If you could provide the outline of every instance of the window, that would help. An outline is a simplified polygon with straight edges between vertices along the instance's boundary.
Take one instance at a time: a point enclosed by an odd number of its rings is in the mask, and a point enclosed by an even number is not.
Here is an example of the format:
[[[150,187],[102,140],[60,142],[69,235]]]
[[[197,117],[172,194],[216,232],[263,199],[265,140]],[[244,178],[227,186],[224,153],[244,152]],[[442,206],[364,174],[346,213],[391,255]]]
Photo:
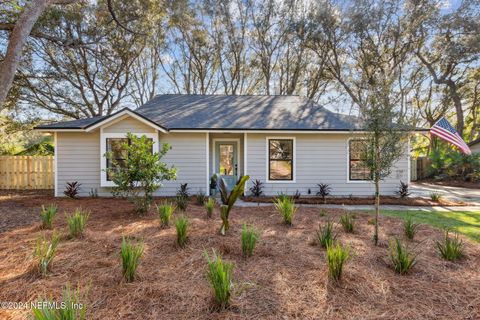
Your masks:
[[[107,166],[106,164],[107,172],[107,181],[112,181],[111,172],[112,171],[116,172],[125,167],[125,161],[127,157],[126,151],[123,149],[123,145],[129,140],[126,138],[106,138],[106,147],[107,147],[106,151],[112,155],[112,160],[107,157]]]
[[[268,180],[275,181],[293,181],[293,166],[294,140],[292,139],[268,139]]]
[[[101,181],[101,187],[112,187],[116,185],[112,180],[112,173],[121,170],[125,165],[125,161],[127,158],[127,153],[123,146],[128,140],[126,137],[126,133],[104,133],[102,132],[100,137],[101,151],[101,157],[100,161],[101,165],[100,171]],[[149,140],[153,141],[153,152],[158,149],[158,135],[155,133],[135,133],[135,135],[140,136],[145,135]],[[112,154],[112,161],[104,155],[108,152]]]
[[[361,157],[364,145],[364,142],[361,140],[349,140],[349,181],[362,181],[371,180],[371,172],[369,168],[362,162]]]

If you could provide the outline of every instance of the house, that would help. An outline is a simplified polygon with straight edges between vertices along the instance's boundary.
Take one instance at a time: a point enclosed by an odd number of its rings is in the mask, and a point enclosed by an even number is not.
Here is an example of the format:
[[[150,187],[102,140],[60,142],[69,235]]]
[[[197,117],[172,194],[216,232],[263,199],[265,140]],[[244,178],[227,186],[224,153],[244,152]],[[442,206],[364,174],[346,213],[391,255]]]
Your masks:
[[[187,183],[192,193],[202,191],[208,194],[210,178],[215,172],[225,178],[229,184],[235,183],[237,176],[248,174],[253,179],[258,179],[264,183],[264,195],[275,195],[281,192],[293,194],[298,190],[302,195],[316,194],[318,183],[328,183],[332,189],[332,195],[371,196],[375,188],[369,179],[369,173],[360,160],[359,140],[362,134],[362,129],[358,118],[332,112],[310,100],[298,96],[214,95],[189,95],[168,94],[157,96],[136,110],[124,109],[110,115],[56,123],[37,127],[38,130],[53,132],[55,139],[55,196],[62,196],[67,182],[77,181],[81,183],[81,195],[87,196],[91,190],[97,190],[99,196],[109,196],[113,184],[105,170],[111,166],[103,154],[110,150],[118,160],[122,160],[121,144],[127,132],[146,136],[154,141],[154,149],[167,142],[171,147],[163,161],[176,167],[178,171],[177,181],[165,181],[156,195],[173,196],[181,183]],[[409,181],[409,153],[406,147],[404,156],[397,163],[391,175],[382,184],[382,194],[394,194],[400,181]]]
[[[473,153],[479,153],[480,151],[480,138],[478,138],[469,143],[468,145]]]

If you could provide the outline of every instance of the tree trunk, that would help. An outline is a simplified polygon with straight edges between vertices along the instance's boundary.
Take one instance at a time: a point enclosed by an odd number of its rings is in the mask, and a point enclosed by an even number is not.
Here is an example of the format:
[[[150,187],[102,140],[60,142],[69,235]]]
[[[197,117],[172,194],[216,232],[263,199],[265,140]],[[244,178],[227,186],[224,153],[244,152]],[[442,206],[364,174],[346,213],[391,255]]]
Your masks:
[[[6,53],[5,58],[0,65],[0,110],[2,110],[8,93],[12,85],[16,71],[21,60],[23,48],[31,32],[34,25],[40,16],[49,5],[51,1],[47,0],[34,0],[24,11],[16,23],[14,28],[10,36]]]
[[[376,177],[375,179],[375,227],[373,240],[375,245],[378,245],[378,238],[379,240],[378,233],[378,221],[380,209],[380,200],[379,185],[379,181]]]

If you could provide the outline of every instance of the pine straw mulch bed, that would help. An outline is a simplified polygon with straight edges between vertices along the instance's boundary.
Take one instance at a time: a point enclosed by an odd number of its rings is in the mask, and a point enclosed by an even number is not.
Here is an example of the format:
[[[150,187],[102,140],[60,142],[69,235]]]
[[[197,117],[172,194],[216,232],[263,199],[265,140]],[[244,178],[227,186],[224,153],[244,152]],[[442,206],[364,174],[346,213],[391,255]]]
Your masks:
[[[429,199],[417,197],[413,198],[401,198],[390,196],[382,196],[380,202],[385,205],[423,206],[463,206],[467,205],[471,206],[472,204],[468,204],[464,202],[460,202],[454,201],[444,198],[439,199],[439,201],[433,201]],[[298,204],[323,204],[346,205],[375,205],[375,197],[349,197],[345,198],[341,197],[327,197],[325,202],[321,197],[315,196],[309,197],[300,197],[294,201]],[[263,196],[259,197],[253,197],[244,197],[241,199],[247,202],[266,203],[272,203],[276,197]]]
[[[131,205],[124,201],[115,199],[56,199],[46,195],[0,198],[0,218],[10,221],[7,229],[0,230],[0,301],[35,301],[39,297],[52,296],[58,300],[63,286],[69,281],[72,285],[90,286],[88,297],[88,316],[95,319],[375,319],[480,319],[480,272],[480,249],[478,244],[465,239],[466,258],[458,263],[443,262],[434,249],[434,240],[442,238],[441,232],[423,224],[419,229],[417,239],[409,244],[418,252],[418,263],[409,275],[398,276],[389,268],[386,258],[389,249],[385,246],[374,247],[371,242],[373,226],[367,223],[371,216],[364,213],[356,213],[356,234],[345,234],[337,224],[338,240],[351,246],[355,254],[344,270],[344,278],[338,286],[328,281],[324,250],[312,244],[317,225],[330,219],[338,221],[342,210],[328,210],[327,215],[321,216],[318,209],[300,207],[291,228],[283,225],[280,216],[270,207],[233,208],[231,215],[231,230],[225,238],[217,234],[220,223],[219,218],[207,220],[203,208],[192,203],[187,214],[191,221],[190,242],[184,250],[174,246],[175,228],[161,229],[153,213],[142,218],[131,214]],[[33,272],[31,253],[35,239],[42,233],[38,217],[39,205],[52,202],[58,203],[60,213],[55,223],[57,229],[66,232],[64,212],[80,206],[92,211],[83,240],[62,239],[50,274],[44,280]],[[205,276],[206,267],[204,252],[213,248],[223,255],[224,259],[235,264],[234,276],[235,290],[231,307],[227,310],[219,311],[212,307],[212,295]],[[139,279],[132,283],[122,282],[119,252],[122,235],[139,237],[145,240],[145,253],[139,267]],[[246,260],[241,255],[240,241],[241,225],[246,222],[255,225],[263,233],[254,256]],[[381,216],[381,240],[402,235],[402,221]],[[29,310],[0,310],[0,319],[23,319],[29,314]]]

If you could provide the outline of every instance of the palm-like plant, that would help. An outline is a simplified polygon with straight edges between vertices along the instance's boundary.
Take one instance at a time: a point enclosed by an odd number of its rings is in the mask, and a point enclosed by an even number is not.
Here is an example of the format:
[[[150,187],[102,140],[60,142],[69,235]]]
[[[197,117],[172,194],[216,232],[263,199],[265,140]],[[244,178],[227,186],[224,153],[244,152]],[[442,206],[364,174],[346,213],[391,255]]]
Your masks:
[[[249,177],[247,174],[247,176],[243,176],[239,179],[234,187],[230,193],[228,191],[225,180],[221,178],[219,183],[219,187],[221,198],[223,204],[220,208],[220,215],[222,220],[222,224],[220,230],[220,235],[225,235],[229,228],[229,214],[231,209],[235,203],[238,198],[244,193],[245,184]]]

